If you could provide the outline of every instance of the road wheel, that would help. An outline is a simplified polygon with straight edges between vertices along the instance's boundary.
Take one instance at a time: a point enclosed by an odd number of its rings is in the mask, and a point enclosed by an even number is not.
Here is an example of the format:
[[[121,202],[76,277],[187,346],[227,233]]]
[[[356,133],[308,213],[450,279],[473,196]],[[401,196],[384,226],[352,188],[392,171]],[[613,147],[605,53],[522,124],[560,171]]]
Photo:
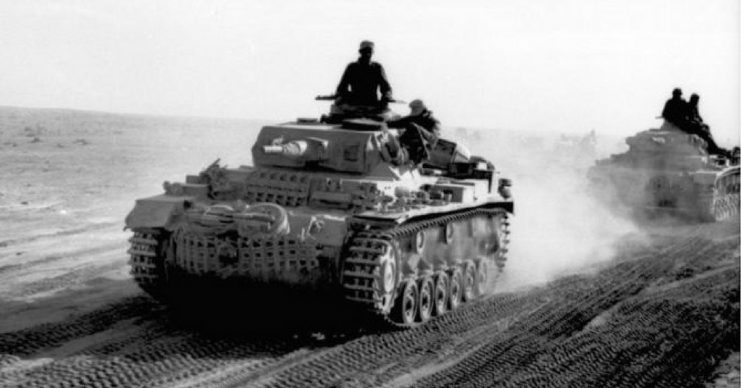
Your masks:
[[[431,318],[434,304],[434,284],[431,276],[423,276],[418,282],[419,297],[418,306],[418,316],[417,314],[418,321],[423,323],[427,321]]]
[[[411,326],[415,323],[415,319],[417,314],[418,290],[416,282],[412,280],[405,280],[401,285],[394,308],[394,320],[403,325],[407,326]]]
[[[475,290],[477,281],[477,277],[475,265],[469,261],[464,264],[462,273],[463,283],[463,287],[462,298],[464,302],[472,301],[475,297]]]
[[[449,287],[449,293],[448,304],[449,310],[454,310],[458,308],[462,302],[463,284],[462,274],[459,269],[455,269],[450,272],[449,277],[450,286]]]
[[[443,271],[439,271],[434,278],[434,298],[433,315],[440,316],[444,314],[447,310],[449,301],[448,300],[450,282],[447,273]]]

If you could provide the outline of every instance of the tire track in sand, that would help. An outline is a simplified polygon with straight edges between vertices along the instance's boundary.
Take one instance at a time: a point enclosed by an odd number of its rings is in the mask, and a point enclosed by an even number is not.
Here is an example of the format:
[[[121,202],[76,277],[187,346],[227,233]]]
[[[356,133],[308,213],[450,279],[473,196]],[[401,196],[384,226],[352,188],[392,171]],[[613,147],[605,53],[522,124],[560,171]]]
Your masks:
[[[550,386],[564,385],[569,374],[580,373],[583,381],[598,381],[617,386],[616,369],[605,366],[606,361],[628,369],[625,357],[645,355],[648,360],[664,360],[666,353],[649,351],[657,346],[645,333],[645,328],[655,324],[670,331],[679,316],[690,316],[696,305],[689,302],[677,305],[666,301],[702,295],[699,312],[719,294],[735,292],[727,283],[735,272],[723,269],[712,275],[686,279],[695,291],[674,295],[685,288],[667,286],[664,277],[681,275],[677,263],[699,256],[721,259],[737,243],[717,244],[698,238],[667,242],[670,247],[638,259],[624,261],[593,276],[571,276],[528,292],[496,295],[429,322],[426,326],[407,331],[376,332],[325,341],[304,337],[296,338],[290,333],[274,336],[258,334],[241,338],[207,335],[172,324],[166,311],[145,297],[131,298],[70,320],[0,335],[0,379],[10,386],[48,387],[107,386],[261,386],[284,387],[315,386],[403,386],[419,379],[418,386],[540,386],[544,376],[555,376]],[[663,337],[671,351],[686,355],[691,349],[670,341],[670,334]],[[14,370],[13,365],[53,355],[51,361]],[[710,327],[709,334],[698,338],[713,344],[724,331]],[[717,354],[719,348],[710,346],[698,355]],[[603,338],[624,340],[626,347],[621,347]],[[646,387],[644,380],[627,380]],[[84,345],[85,337],[90,337],[91,343]],[[630,353],[634,347],[644,353]],[[65,354],[65,345],[74,349]],[[579,369],[572,365],[592,365]],[[71,346],[76,340],[84,346]]]

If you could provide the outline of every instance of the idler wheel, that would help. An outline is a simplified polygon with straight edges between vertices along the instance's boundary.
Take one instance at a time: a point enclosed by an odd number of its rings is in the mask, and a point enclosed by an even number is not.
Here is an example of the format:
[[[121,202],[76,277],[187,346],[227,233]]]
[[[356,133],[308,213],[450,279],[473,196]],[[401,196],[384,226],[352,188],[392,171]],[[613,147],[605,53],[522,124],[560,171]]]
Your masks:
[[[475,291],[477,280],[477,275],[475,265],[469,261],[464,264],[462,273],[463,283],[463,289],[462,296],[464,303],[472,300],[476,297]]]
[[[416,282],[412,280],[405,280],[401,285],[394,308],[394,319],[398,322],[406,326],[410,326],[414,324],[417,313],[418,289]]]
[[[447,273],[443,271],[439,271],[434,277],[434,296],[433,315],[438,316],[443,315],[447,311],[449,302],[448,299],[450,282]]]
[[[449,276],[449,291],[448,304],[449,310],[455,310],[462,304],[463,282],[463,278],[460,270],[456,268],[450,271]]]
[[[418,306],[419,309],[417,318],[419,322],[423,323],[429,320],[432,315],[434,304],[434,284],[431,276],[425,276],[418,280],[419,297]]]

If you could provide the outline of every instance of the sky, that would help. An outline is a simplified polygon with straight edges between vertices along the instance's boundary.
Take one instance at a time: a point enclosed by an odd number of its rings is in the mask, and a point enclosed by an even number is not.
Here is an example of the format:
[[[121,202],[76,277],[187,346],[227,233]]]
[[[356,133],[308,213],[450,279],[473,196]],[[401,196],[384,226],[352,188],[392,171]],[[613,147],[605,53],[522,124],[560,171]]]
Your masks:
[[[740,112],[740,15],[739,0],[581,0],[384,1],[336,0],[300,1],[92,0],[86,1],[0,0],[0,105],[65,108],[133,113],[241,118],[286,121],[299,117],[316,117],[328,109],[328,103],[313,101],[315,95],[332,93],[346,64],[356,59],[359,41],[366,39],[376,42],[375,60],[383,64],[398,100],[423,99],[446,127],[460,126],[560,133],[583,133],[593,129],[601,133],[626,135],[662,124],[656,119],[674,87],[700,94],[700,112],[721,143],[739,144]],[[400,114],[409,111],[405,105],[392,105]]]

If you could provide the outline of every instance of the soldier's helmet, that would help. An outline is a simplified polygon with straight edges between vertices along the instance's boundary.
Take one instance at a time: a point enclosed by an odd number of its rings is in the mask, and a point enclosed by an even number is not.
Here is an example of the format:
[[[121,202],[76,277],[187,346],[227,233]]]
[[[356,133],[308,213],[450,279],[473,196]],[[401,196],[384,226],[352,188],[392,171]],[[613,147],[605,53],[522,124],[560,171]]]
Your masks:
[[[677,97],[682,95],[682,90],[679,88],[675,88],[672,93],[673,96]]]
[[[419,114],[426,109],[426,106],[423,101],[419,99],[415,99],[409,103],[409,106],[412,112],[412,114]]]
[[[426,109],[426,106],[423,101],[419,99],[415,99],[409,103],[409,107],[413,109]]]

